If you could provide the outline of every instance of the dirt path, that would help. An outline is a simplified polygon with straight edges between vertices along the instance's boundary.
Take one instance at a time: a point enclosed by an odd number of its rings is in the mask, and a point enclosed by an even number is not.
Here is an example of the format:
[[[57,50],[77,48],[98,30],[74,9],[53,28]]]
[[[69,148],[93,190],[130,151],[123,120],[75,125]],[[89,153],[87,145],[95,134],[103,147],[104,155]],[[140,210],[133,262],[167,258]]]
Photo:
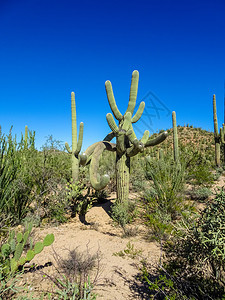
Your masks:
[[[146,229],[142,226],[137,227],[138,233],[135,237],[123,238],[121,228],[115,227],[107,212],[113,201],[108,201],[107,203],[91,208],[86,217],[87,222],[92,223],[89,225],[84,225],[77,219],[70,223],[56,227],[52,227],[47,229],[35,229],[35,238],[38,240],[42,239],[47,233],[54,233],[55,237],[55,241],[52,247],[45,248],[41,253],[34,258],[33,262],[38,265],[44,265],[49,262],[55,263],[53,256],[54,251],[65,259],[68,255],[68,249],[72,250],[76,248],[79,251],[85,253],[88,245],[88,249],[91,254],[100,253],[100,271],[98,280],[94,290],[98,295],[97,299],[111,300],[128,299],[147,299],[142,290],[142,286],[136,277],[139,272],[140,260],[144,258],[153,263],[158,262],[160,252],[156,243],[147,241],[144,237],[144,231],[146,235]],[[35,295],[44,291],[51,291],[53,284],[37,271],[33,273],[28,273],[24,275],[24,282],[32,283],[31,288]],[[133,245],[133,249],[139,253],[132,258],[127,255],[123,257],[114,254],[122,251],[127,248],[128,242]],[[48,274],[52,276],[56,274],[54,266],[49,266],[42,269]]]

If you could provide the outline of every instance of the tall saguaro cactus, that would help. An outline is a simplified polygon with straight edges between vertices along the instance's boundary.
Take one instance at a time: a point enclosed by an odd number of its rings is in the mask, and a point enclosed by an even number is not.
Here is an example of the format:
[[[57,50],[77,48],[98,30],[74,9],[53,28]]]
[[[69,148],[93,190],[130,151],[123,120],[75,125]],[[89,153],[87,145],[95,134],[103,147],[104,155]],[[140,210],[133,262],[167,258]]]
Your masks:
[[[71,155],[72,165],[72,178],[74,182],[78,181],[79,175],[79,158],[78,156],[81,150],[83,139],[83,128],[84,126],[82,121],[80,124],[79,133],[79,137],[77,142],[77,127],[76,112],[75,95],[73,91],[71,94],[71,103],[72,123],[72,151],[70,148],[68,144],[69,143],[65,143],[65,146],[67,150]]]
[[[24,139],[25,147],[27,147],[28,143],[28,127],[26,124],[25,129],[25,134]]]
[[[141,102],[137,112],[133,115],[136,103],[137,93],[138,89],[139,73],[135,70],[132,74],[129,102],[127,109],[123,116],[117,107],[113,92],[111,83],[110,81],[106,81],[105,85],[108,101],[113,114],[109,113],[106,116],[107,121],[109,126],[112,131],[103,141],[92,145],[87,150],[81,157],[82,164],[88,160],[88,156],[92,155],[90,167],[90,178],[92,186],[97,190],[103,189],[106,186],[110,179],[108,175],[103,175],[100,179],[97,173],[99,165],[100,156],[104,150],[112,151],[116,151],[116,173],[117,195],[117,202],[124,202],[128,200],[129,192],[130,158],[141,152],[143,152],[145,148],[156,145],[164,141],[167,136],[167,132],[162,133],[161,135],[154,139],[149,139],[149,130],[145,131],[142,138],[138,140],[133,129],[132,124],[137,122],[141,117],[146,103]],[[116,137],[116,144],[110,142],[113,137]],[[113,116],[118,120],[118,126],[113,117]]]
[[[214,127],[214,131],[215,149],[215,160],[216,166],[220,166],[220,144],[221,140],[218,129],[217,111],[216,106],[216,97],[214,93],[213,98],[213,115]]]
[[[177,129],[176,118],[176,113],[174,110],[172,113],[173,130],[173,145],[174,157],[174,161],[177,162],[179,161],[179,156],[178,139]]]

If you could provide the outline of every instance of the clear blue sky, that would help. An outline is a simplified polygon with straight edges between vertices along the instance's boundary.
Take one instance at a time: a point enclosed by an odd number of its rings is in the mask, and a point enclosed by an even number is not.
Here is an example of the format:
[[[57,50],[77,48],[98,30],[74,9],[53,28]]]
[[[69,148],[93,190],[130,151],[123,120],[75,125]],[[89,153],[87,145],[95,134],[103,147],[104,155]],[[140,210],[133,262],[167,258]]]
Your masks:
[[[171,112],[176,111],[178,124],[192,124],[197,127],[213,130],[212,111],[212,95],[216,93],[219,123],[223,123],[223,110],[225,67],[225,0],[182,0],[135,0],[88,1],[64,0],[0,0],[0,122],[3,132],[7,133],[12,124],[13,132],[19,135],[27,124],[30,130],[36,130],[36,144],[39,148],[45,141],[45,137],[52,134],[55,139],[71,144],[71,125],[70,92],[75,91],[78,122],[84,121],[84,141],[83,150],[96,141],[102,140],[110,130],[106,121],[106,113],[111,112],[106,96],[104,84],[106,80],[111,80],[118,107],[123,114],[127,107],[132,70],[138,69],[140,76],[137,103],[150,91],[155,95],[153,102],[160,110],[159,115],[148,107],[147,112],[143,117],[145,129],[158,130],[172,127]],[[139,121],[136,128],[138,137],[144,124]],[[148,96],[145,105],[150,106]]]

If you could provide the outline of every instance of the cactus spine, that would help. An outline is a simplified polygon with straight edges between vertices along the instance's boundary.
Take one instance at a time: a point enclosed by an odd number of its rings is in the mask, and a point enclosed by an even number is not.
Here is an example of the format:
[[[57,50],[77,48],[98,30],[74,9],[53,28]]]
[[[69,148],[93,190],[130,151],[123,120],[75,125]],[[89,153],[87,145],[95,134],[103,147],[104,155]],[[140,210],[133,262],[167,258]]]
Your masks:
[[[114,96],[111,83],[110,81],[106,81],[105,85],[108,101],[113,114],[109,113],[106,116],[107,121],[109,126],[112,131],[102,142],[99,142],[89,147],[82,157],[83,162],[88,161],[88,156],[92,155],[90,170],[90,178],[92,186],[97,190],[103,189],[109,181],[109,176],[105,175],[100,178],[97,177],[97,172],[99,165],[99,158],[104,150],[115,151],[116,153],[116,173],[117,195],[117,203],[128,201],[129,191],[130,158],[136,155],[140,152],[143,152],[145,148],[156,145],[164,141],[167,136],[167,132],[162,133],[161,135],[154,139],[149,139],[149,130],[145,131],[142,138],[138,140],[134,132],[132,124],[137,122],[141,117],[146,103],[141,102],[137,112],[133,115],[135,107],[138,87],[139,75],[138,71],[133,71],[132,76],[129,101],[127,109],[124,115],[122,115],[117,107]],[[116,137],[116,144],[110,143],[110,140],[114,137]],[[117,125],[112,115],[118,120],[119,124]]]
[[[214,127],[214,131],[215,149],[215,160],[216,166],[220,166],[220,143],[221,141],[220,136],[218,130],[218,123],[217,116],[216,101],[216,97],[214,93],[213,98],[213,115]]]
[[[72,123],[72,151],[70,148],[67,142],[66,144],[65,142],[65,146],[69,154],[70,153],[71,154],[72,166],[72,178],[74,182],[78,181],[79,175],[79,159],[78,154],[80,153],[82,145],[83,139],[83,128],[84,126],[82,121],[80,124],[78,142],[77,139],[77,127],[76,112],[75,95],[73,91],[71,94],[71,103]]]
[[[172,113],[173,130],[173,145],[174,157],[174,161],[177,162],[179,161],[179,156],[178,139],[177,129],[176,118],[176,113],[174,110]]]

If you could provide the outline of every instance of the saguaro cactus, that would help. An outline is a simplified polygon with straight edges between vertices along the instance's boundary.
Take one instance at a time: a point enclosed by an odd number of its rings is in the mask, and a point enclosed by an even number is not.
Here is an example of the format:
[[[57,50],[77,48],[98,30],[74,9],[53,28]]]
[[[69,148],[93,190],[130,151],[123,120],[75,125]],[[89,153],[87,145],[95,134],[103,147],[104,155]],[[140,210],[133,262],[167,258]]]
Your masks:
[[[174,110],[172,113],[173,130],[173,145],[174,157],[174,161],[177,162],[179,161],[179,156],[178,139],[177,129],[176,118],[176,113]]]
[[[81,160],[83,164],[88,160],[88,156],[92,155],[90,167],[90,178],[92,186],[98,191],[106,186],[110,179],[108,175],[103,175],[100,179],[97,173],[99,165],[99,160],[101,155],[104,150],[112,151],[116,151],[116,173],[117,195],[117,202],[123,202],[128,200],[129,190],[130,158],[141,152],[143,152],[146,147],[154,146],[164,141],[167,136],[167,132],[162,133],[161,135],[154,139],[149,139],[149,130],[145,131],[142,138],[138,140],[134,132],[132,124],[137,122],[141,117],[146,103],[141,102],[137,111],[132,117],[135,107],[138,87],[139,75],[138,71],[133,71],[132,76],[129,101],[127,109],[124,115],[121,114],[117,107],[114,96],[111,83],[110,81],[106,81],[105,85],[108,101],[113,114],[109,113],[106,116],[108,124],[112,131],[104,140],[104,141],[96,143],[89,147],[86,152],[82,155]],[[110,143],[112,137],[116,137],[116,144]],[[112,115],[119,121],[119,124],[117,125]]]
[[[216,166],[220,166],[220,145],[221,139],[218,130],[217,110],[216,107],[216,97],[214,93],[213,98],[213,115],[214,127],[214,131],[215,149],[215,160]]]
[[[28,127],[26,124],[25,129],[24,143],[24,144],[27,149],[28,143]]]
[[[69,143],[65,143],[65,146],[67,150],[71,155],[72,165],[72,178],[74,182],[78,181],[79,173],[79,158],[78,156],[81,150],[83,139],[83,122],[80,123],[79,133],[79,137],[77,142],[77,127],[76,112],[75,95],[73,91],[71,94],[71,103],[72,123],[72,151],[70,148],[68,144]]]

